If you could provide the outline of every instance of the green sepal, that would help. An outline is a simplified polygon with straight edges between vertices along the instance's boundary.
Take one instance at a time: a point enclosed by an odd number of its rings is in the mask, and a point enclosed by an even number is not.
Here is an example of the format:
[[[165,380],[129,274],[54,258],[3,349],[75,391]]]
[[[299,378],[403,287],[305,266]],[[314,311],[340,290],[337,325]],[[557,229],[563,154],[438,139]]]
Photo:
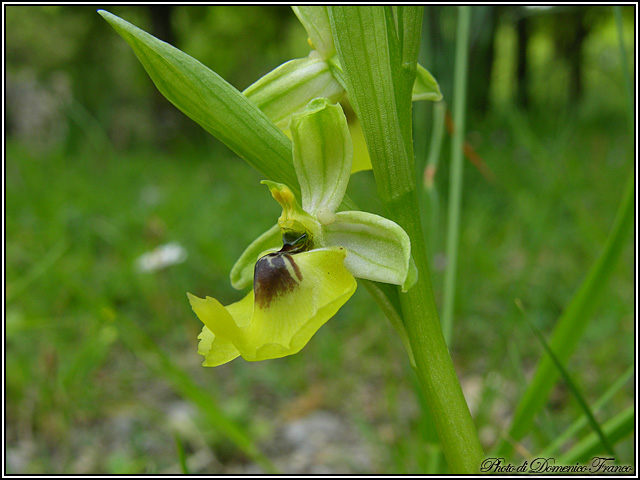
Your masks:
[[[308,102],[318,97],[327,97],[334,103],[343,95],[344,90],[338,81],[334,78],[329,66],[316,51],[312,51],[308,57],[288,61],[262,77],[246,89],[243,94],[253,102],[281,129],[287,128],[291,115],[303,111]]]
[[[442,94],[438,83],[431,73],[419,64],[417,64],[416,78],[412,90],[412,101],[428,100],[433,101],[440,101],[442,98]]]
[[[252,285],[253,281],[254,267],[257,260],[264,253],[271,253],[280,249],[282,245],[282,234],[279,226],[276,224],[252,242],[244,251],[231,269],[230,276],[230,280],[233,287],[240,290]]]
[[[327,98],[319,98],[310,102],[304,112],[292,117],[290,124],[293,147],[293,161],[301,191],[303,209],[313,215],[320,213],[319,209],[326,213],[333,213],[342,201],[348,184],[351,171],[353,152],[352,140],[344,113],[340,105],[333,105]]]
[[[345,261],[345,265],[355,277],[386,283],[404,286],[407,281],[407,277],[410,271],[411,249],[409,237],[401,227],[392,221],[380,216],[365,212],[348,211],[335,213],[333,223],[325,226],[325,241],[330,245],[342,245],[348,250],[349,254]],[[415,282],[415,278],[410,278],[409,282]]]
[[[304,27],[308,35],[313,48],[319,51],[324,59],[331,58],[336,52],[331,31],[327,10],[325,6],[293,6],[292,9]]]

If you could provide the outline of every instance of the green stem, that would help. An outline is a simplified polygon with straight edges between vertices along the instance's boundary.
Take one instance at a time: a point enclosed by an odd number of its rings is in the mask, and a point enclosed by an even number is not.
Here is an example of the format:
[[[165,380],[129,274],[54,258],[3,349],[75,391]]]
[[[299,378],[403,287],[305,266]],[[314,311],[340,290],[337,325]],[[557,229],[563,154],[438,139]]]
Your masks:
[[[379,197],[392,219],[405,229],[411,240],[412,254],[419,272],[418,283],[406,292],[399,295],[404,321],[414,356],[417,374],[434,419],[443,450],[451,471],[455,473],[477,473],[483,457],[483,452],[466,402],[442,333],[431,285],[425,244],[419,212],[411,131],[411,90],[415,76],[417,49],[413,48],[419,40],[420,29],[415,27],[417,18],[421,18],[422,9],[411,7],[403,8],[405,30],[396,33],[403,41],[398,41],[382,7],[345,7],[331,6],[329,12],[333,35],[344,73],[349,98],[361,122],[373,165]],[[395,47],[402,45],[401,53]]]
[[[438,190],[435,184],[435,177],[438,167],[444,133],[444,122],[446,109],[446,105],[442,100],[434,105],[433,110],[433,125],[430,148],[427,163],[425,169],[423,181],[429,200],[429,228],[428,233],[429,255],[434,256],[436,249],[436,241],[438,235],[440,212],[440,203]]]
[[[455,300],[455,291],[459,237],[463,178],[463,146],[465,127],[465,115],[469,36],[471,13],[469,7],[459,7],[458,26],[456,44],[456,58],[454,79],[453,108],[453,118],[455,122],[455,129],[453,134],[448,213],[448,221],[446,247],[447,268],[445,272],[442,328],[447,344],[450,345],[453,323],[453,315]]]

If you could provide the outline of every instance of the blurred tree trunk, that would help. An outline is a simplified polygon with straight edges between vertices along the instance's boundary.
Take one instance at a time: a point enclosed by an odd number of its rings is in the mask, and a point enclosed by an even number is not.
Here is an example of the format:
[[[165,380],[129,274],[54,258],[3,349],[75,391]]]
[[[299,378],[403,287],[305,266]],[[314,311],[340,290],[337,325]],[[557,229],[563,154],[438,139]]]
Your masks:
[[[470,80],[468,86],[469,112],[483,116],[488,112],[494,57],[494,42],[498,21],[498,6],[483,6],[474,8],[474,18],[473,18],[469,68]]]
[[[568,98],[573,104],[581,99],[583,92],[582,72],[583,52],[584,43],[588,32],[584,23],[585,12],[584,8],[578,7],[577,11],[570,16],[570,30],[572,34],[568,39],[564,54],[569,64],[570,70]]]
[[[174,9],[174,5],[168,5],[165,4],[161,5],[147,5],[150,11],[152,30],[154,35],[164,41],[173,45],[175,41],[175,37],[172,26],[172,17]]]
[[[529,98],[528,85],[529,81],[528,66],[528,38],[530,31],[530,18],[526,15],[520,15],[516,21],[517,45],[516,81],[516,96],[518,105],[523,108],[528,108],[529,104]]]
[[[156,88],[153,89],[152,110],[152,120],[154,127],[155,144],[164,150],[174,137],[181,131],[180,125],[182,118],[177,109],[167,101],[164,97]],[[161,5],[148,5],[151,22],[151,33],[156,37],[170,44],[175,46],[176,37],[172,25],[172,19],[174,11],[174,5],[163,4]]]

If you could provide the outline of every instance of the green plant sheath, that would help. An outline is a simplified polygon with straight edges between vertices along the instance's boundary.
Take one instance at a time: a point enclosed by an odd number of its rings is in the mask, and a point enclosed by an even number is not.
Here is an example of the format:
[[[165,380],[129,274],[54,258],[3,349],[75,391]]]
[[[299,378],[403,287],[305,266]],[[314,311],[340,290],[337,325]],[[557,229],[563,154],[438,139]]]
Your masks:
[[[448,221],[446,248],[447,267],[445,272],[443,302],[443,313],[442,326],[444,335],[448,345],[450,345],[453,326],[453,316],[455,301],[455,291],[462,197],[463,189],[463,147],[465,127],[466,87],[471,12],[469,7],[458,7],[458,25],[456,47],[456,56],[453,105],[455,125],[452,142],[452,150],[449,188]]]

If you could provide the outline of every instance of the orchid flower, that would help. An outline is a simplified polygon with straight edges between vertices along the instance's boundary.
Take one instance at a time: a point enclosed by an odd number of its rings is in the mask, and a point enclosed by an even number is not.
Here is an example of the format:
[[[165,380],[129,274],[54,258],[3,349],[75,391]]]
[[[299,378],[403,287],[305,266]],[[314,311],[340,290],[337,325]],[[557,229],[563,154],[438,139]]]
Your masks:
[[[340,101],[344,105],[348,120],[349,129],[353,139],[354,153],[351,173],[372,168],[359,120],[348,103],[342,78],[342,71],[337,58],[326,6],[293,6],[293,10],[308,34],[308,43],[312,49],[307,57],[288,61],[262,77],[242,92],[250,99],[281,129],[286,133],[292,115],[301,112],[312,98],[325,97],[334,102]],[[412,97],[413,101],[422,100],[440,101],[442,97],[438,84],[434,78],[425,68],[418,64]]]
[[[394,222],[374,214],[358,211],[337,211],[345,194],[350,175],[353,151],[351,138],[342,108],[324,97],[310,101],[303,113],[293,115],[290,122],[295,170],[301,189],[302,207],[288,186],[271,181],[263,181],[283,210],[276,224],[247,247],[231,271],[231,284],[240,290],[252,285],[251,291],[241,300],[226,307],[210,296],[204,299],[188,294],[193,310],[204,324],[201,334],[198,352],[205,357],[204,366],[217,366],[228,362],[239,356],[250,362],[296,354],[310,339],[346,302],[356,290],[355,277],[399,285],[406,291],[417,280],[417,273],[411,259],[409,236]]]

